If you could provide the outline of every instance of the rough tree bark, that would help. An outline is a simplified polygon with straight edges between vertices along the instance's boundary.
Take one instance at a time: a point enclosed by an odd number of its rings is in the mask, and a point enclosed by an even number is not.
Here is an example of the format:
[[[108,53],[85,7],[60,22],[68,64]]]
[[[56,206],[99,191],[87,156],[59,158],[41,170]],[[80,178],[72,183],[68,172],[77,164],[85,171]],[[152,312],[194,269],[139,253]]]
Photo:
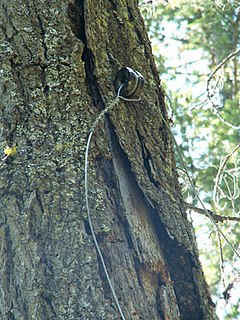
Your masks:
[[[199,262],[191,225],[188,221],[177,179],[171,137],[159,113],[167,118],[163,93],[142,19],[135,0],[26,0],[20,1],[0,0],[1,62],[1,152],[7,146],[17,146],[17,154],[1,163],[0,198],[0,319],[8,320],[93,319],[120,319],[119,315],[92,240],[87,219],[84,195],[84,155],[88,133],[95,118],[115,97],[113,82],[116,74],[121,67],[128,66],[142,73],[146,81],[140,102],[120,102],[100,124],[94,134],[90,155],[90,203],[95,230],[112,280],[126,319],[195,319],[214,319],[214,312]]]

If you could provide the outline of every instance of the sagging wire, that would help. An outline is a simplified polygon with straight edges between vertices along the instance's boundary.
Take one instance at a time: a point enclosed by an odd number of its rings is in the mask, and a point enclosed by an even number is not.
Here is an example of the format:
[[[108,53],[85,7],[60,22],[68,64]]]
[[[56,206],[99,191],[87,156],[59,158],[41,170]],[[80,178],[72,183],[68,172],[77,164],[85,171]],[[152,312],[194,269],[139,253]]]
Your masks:
[[[114,288],[107,269],[105,261],[98,243],[95,232],[93,226],[89,205],[88,184],[88,173],[89,161],[88,159],[89,155],[89,151],[92,137],[97,126],[104,115],[113,109],[115,105],[119,102],[119,99],[132,102],[141,100],[141,97],[137,99],[126,98],[120,95],[122,88],[127,84],[123,83],[119,88],[117,92],[117,96],[110,105],[105,108],[97,117],[94,122],[90,130],[87,142],[85,154],[85,167],[84,171],[85,191],[85,198],[87,214],[89,226],[93,239],[96,249],[100,258],[101,263],[108,283],[118,310],[121,316],[122,320],[126,320],[119,302]]]

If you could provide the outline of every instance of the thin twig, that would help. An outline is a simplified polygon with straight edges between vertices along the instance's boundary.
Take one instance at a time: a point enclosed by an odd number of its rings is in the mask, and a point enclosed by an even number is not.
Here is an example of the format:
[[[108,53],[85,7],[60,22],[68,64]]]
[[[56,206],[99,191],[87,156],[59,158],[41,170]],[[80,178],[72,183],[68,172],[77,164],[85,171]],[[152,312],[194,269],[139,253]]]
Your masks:
[[[210,94],[210,84],[212,80],[214,75],[230,60],[240,53],[240,48],[231,53],[221,61],[218,65],[210,74],[207,81],[207,95],[208,99],[212,102],[212,107],[216,114],[219,119],[228,126],[232,128],[232,129],[239,130],[240,128],[240,126],[236,126],[232,124],[227,121],[221,116],[214,103],[212,100],[213,95],[216,93]],[[220,78],[219,76],[219,79],[218,79],[214,89],[215,90],[219,82]]]
[[[231,53],[221,61],[215,69],[210,74],[207,81],[207,89],[209,89],[209,85],[212,78],[217,71],[221,68],[230,60],[238,54],[240,53],[240,48],[235,51]]]
[[[161,118],[169,131],[175,145],[177,149],[180,159],[180,161],[182,165],[186,172],[187,177],[189,181],[191,188],[195,196],[201,205],[204,211],[206,216],[209,217],[210,220],[221,235],[225,240],[228,245],[236,256],[240,259],[240,255],[229,239],[227,237],[224,232],[220,229],[217,223],[208,211],[205,206],[202,200],[196,191],[195,188],[193,181],[190,176],[187,170],[186,165],[184,161],[182,153],[178,144],[166,120],[163,116],[161,112],[159,113],[161,117]]]
[[[224,289],[226,286],[225,279],[224,264],[223,249],[221,240],[221,236],[219,232],[217,231],[218,242],[219,250],[220,263],[221,279],[222,285]]]
[[[210,210],[206,210],[208,211],[208,215],[206,215],[206,211],[205,210],[194,206],[194,205],[187,203],[185,203],[188,209],[192,210],[200,214],[207,216],[209,219],[209,215],[211,215],[212,219],[214,219],[216,223],[217,222],[231,221],[240,222],[240,217],[236,217],[228,216],[219,215]]]
[[[240,142],[232,151],[223,158],[220,164],[220,166],[217,173],[215,181],[213,197],[213,200],[216,206],[219,207],[218,195],[219,193],[219,185],[221,184],[224,172],[224,168],[226,167],[227,163],[232,156],[240,147]]]

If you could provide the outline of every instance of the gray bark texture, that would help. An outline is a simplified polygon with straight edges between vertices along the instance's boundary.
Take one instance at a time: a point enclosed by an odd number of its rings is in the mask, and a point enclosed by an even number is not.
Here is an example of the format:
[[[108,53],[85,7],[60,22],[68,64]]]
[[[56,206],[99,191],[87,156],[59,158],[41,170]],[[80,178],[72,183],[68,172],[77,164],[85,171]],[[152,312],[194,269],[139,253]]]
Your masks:
[[[0,0],[0,83],[1,155],[3,159],[5,148],[17,146],[17,152],[0,163],[0,320],[37,320],[66,319],[71,320],[120,319],[90,232],[85,203],[84,188],[84,156],[88,134],[92,124],[100,112],[113,101],[116,95],[113,85],[114,78],[121,67],[128,66],[142,73],[146,81],[140,102],[120,101],[96,127],[90,149],[89,196],[94,228],[111,278],[126,319],[139,320],[214,319],[213,308],[199,261],[191,225],[188,221],[177,179],[171,136],[160,115],[167,119],[163,93],[142,18],[139,12],[136,0],[26,0],[20,1]]]

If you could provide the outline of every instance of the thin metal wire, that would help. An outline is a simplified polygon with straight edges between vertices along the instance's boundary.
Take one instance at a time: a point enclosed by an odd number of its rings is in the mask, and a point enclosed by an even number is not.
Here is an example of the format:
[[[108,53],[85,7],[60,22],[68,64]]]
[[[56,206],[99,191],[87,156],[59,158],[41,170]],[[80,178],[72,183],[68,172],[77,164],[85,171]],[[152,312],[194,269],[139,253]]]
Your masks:
[[[140,97],[137,99],[126,98],[120,95],[120,93],[125,84],[123,83],[119,88],[117,94],[117,98],[121,98],[122,100],[129,101],[134,101],[132,102],[136,101],[140,101],[141,99],[141,97]]]
[[[122,310],[117,297],[113,286],[108,272],[106,266],[105,261],[98,243],[93,226],[89,207],[88,192],[88,159],[89,151],[91,140],[93,133],[93,131],[91,131],[88,138],[85,155],[85,197],[87,213],[88,217],[88,221],[93,240],[102,264],[104,271],[105,274],[110,288],[116,304],[120,314],[123,320],[127,320],[125,318]]]
[[[99,122],[105,114],[111,110],[118,102],[120,98],[126,101],[140,101],[141,98],[137,99],[129,99],[125,98],[119,95],[124,85],[123,83],[118,90],[117,95],[117,96],[112,103],[108,106],[101,112],[100,113],[95,120],[90,130],[86,147],[85,156],[85,172],[84,176],[85,182],[85,198],[88,221],[90,229],[96,249],[100,258],[109,286],[113,296],[115,302],[122,319],[122,320],[126,320],[119,302],[115,292],[115,290],[112,284],[108,271],[106,267],[105,261],[98,243],[93,226],[90,210],[89,206],[88,185],[88,167],[89,161],[88,159],[90,146],[93,133]]]

